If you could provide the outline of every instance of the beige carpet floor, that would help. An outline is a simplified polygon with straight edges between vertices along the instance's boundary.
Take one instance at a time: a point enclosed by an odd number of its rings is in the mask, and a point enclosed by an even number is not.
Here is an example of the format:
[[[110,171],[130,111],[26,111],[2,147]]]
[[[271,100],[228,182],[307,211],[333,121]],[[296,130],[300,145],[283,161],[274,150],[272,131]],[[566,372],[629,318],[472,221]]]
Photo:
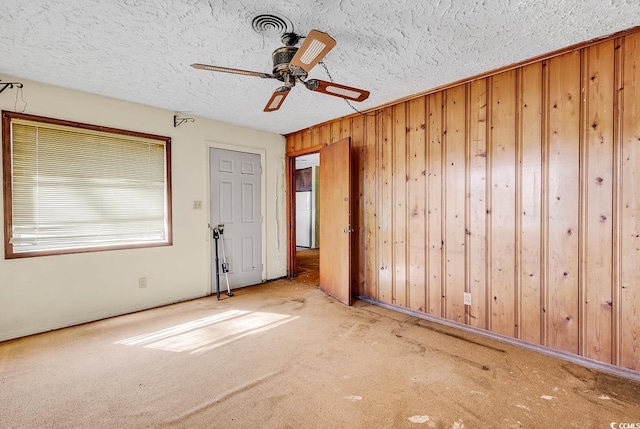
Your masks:
[[[209,297],[11,341],[0,343],[0,428],[406,428],[609,428],[611,422],[640,422],[640,386],[634,382],[607,375],[531,351],[445,327],[358,301],[350,308],[336,302],[314,286],[291,280],[281,280],[234,291],[236,296],[219,300]]]

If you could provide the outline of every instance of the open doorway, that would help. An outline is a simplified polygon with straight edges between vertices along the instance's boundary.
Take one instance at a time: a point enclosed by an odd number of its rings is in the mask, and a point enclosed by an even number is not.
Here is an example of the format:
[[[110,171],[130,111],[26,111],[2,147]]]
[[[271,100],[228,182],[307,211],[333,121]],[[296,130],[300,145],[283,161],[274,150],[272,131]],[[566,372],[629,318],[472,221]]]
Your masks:
[[[319,153],[318,166],[319,173],[315,181],[318,191],[315,200],[318,211],[316,229],[317,237],[314,245],[319,249],[318,269],[311,268],[310,272],[317,273],[318,278],[313,281],[321,290],[347,305],[352,305],[352,266],[351,250],[357,226],[352,225],[351,213],[353,209],[352,194],[351,146],[349,137],[317,149]],[[313,148],[306,151],[288,155],[287,162],[288,274],[304,281],[297,266],[298,247],[303,252],[305,246],[297,246],[296,207],[297,177],[296,158],[315,153]],[[300,169],[308,167],[299,163]],[[301,158],[308,162],[310,158]]]
[[[295,231],[296,249],[295,253],[296,263],[296,277],[298,281],[315,285],[319,284],[319,263],[320,235],[320,199],[319,195],[320,179],[320,160],[319,153],[313,153],[295,157],[295,207],[293,211],[295,218]]]

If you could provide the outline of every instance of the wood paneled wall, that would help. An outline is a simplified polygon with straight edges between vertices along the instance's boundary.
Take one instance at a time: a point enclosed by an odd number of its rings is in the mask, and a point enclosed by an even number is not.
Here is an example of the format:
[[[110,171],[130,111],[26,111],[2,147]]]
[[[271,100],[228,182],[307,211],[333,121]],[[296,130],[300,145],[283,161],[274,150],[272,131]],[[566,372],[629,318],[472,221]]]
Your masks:
[[[288,153],[295,154],[351,137],[353,153],[354,211],[353,262],[354,292],[385,302],[634,370],[640,370],[640,33],[636,32],[383,108],[379,110],[326,123],[287,136]],[[464,291],[472,294],[472,306],[463,305]]]

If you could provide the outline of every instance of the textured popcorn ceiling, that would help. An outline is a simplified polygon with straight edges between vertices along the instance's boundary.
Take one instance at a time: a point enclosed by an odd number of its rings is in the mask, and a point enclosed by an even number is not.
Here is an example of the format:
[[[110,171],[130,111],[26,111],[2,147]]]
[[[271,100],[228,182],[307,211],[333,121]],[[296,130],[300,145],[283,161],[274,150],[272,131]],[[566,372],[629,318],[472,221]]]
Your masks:
[[[251,18],[260,13],[274,13],[288,17],[297,33],[305,35],[312,29],[328,32],[338,44],[324,59],[335,82],[370,90],[372,95],[364,103],[353,103],[359,109],[371,108],[460,79],[511,64],[570,45],[640,25],[640,0],[404,0],[319,0],[315,1],[261,0],[2,0],[0,7],[0,73],[163,108],[190,116],[200,116],[249,127],[285,134],[353,112],[344,100],[310,91],[298,84],[278,112],[262,113],[263,108],[280,81],[196,70],[189,65],[196,62],[271,73],[271,52],[282,45],[278,36],[266,36],[256,33],[251,26]],[[324,69],[316,65],[309,77],[329,80]],[[28,103],[29,88],[25,87],[24,94]]]

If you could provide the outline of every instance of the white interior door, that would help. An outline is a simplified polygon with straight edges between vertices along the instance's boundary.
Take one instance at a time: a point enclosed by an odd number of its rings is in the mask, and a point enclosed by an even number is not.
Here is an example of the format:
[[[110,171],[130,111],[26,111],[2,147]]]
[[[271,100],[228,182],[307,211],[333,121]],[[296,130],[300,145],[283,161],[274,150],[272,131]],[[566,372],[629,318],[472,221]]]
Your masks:
[[[224,254],[229,265],[228,275],[230,287],[234,288],[257,284],[262,281],[262,242],[261,185],[260,155],[214,148],[210,148],[210,191],[210,221],[212,227],[224,224],[223,234],[218,243],[219,260],[222,265]],[[212,237],[211,243],[212,291],[216,289],[215,242]],[[226,281],[220,265],[220,290],[226,290]]]

